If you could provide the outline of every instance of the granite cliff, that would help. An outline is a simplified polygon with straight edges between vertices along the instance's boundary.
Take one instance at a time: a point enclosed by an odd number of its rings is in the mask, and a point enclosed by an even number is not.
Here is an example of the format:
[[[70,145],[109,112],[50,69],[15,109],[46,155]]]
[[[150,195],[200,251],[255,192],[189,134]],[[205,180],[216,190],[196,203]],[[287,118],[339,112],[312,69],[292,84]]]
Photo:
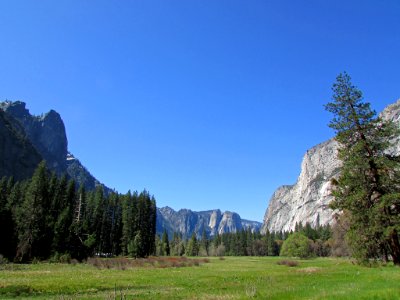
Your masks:
[[[40,155],[26,136],[23,129],[16,120],[10,117],[0,109],[0,177],[6,176],[8,177],[12,176],[17,180],[19,180],[31,177],[38,164],[42,159]]]
[[[333,212],[328,206],[332,199],[330,194],[331,188],[331,179],[336,177],[340,174],[341,162],[337,159],[338,144],[333,138],[308,150],[304,156],[301,166],[301,172],[299,177],[294,185],[288,185],[279,187],[274,193],[270,199],[268,208],[265,214],[261,232],[272,231],[285,231],[294,230],[296,223],[302,222],[304,225],[307,221],[313,226],[329,224],[333,223]],[[400,99],[397,102],[387,107],[380,115],[384,119],[391,120],[400,125]],[[394,148],[391,150],[395,154],[400,154],[400,136],[395,142]]]
[[[160,233],[165,229],[171,237],[174,232],[181,233],[184,238],[190,238],[194,232],[200,238],[204,230],[208,236],[213,236],[220,234],[240,231],[240,230],[249,228],[253,231],[259,231],[261,227],[261,223],[253,221],[243,220],[241,218],[237,213],[231,212],[226,212],[222,213],[219,209],[199,212],[195,212],[188,209],[183,209],[176,211],[169,207],[158,208],[157,215],[157,232]]]
[[[21,141],[15,145],[25,145],[23,146],[12,146],[9,141],[7,144],[2,143],[2,147],[6,149],[0,156],[3,164],[8,162],[14,168],[8,167],[3,169],[8,171],[1,175],[13,176],[18,179],[22,179],[30,177],[39,162],[44,159],[49,169],[55,172],[59,175],[64,174],[73,179],[79,184],[84,185],[87,190],[91,190],[101,183],[92,176],[88,170],[68,151],[68,142],[64,123],[60,115],[53,110],[40,116],[31,115],[24,102],[18,101],[6,101],[0,103],[0,109],[2,120],[7,120],[7,124],[2,127],[9,128],[8,132],[13,132],[14,140]],[[6,136],[6,132],[0,134],[3,140]],[[110,190],[105,187],[106,192]],[[5,159],[9,156],[12,159]],[[22,165],[29,165],[29,168]]]

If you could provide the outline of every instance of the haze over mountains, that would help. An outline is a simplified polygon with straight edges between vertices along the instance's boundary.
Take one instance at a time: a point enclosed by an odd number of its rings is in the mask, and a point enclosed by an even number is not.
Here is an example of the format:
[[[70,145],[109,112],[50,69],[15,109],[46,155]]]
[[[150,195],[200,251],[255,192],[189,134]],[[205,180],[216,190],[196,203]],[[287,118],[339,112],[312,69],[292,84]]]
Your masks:
[[[23,101],[6,101],[0,103],[0,176],[13,176],[18,180],[29,178],[33,173],[38,164],[42,159],[46,160],[48,169],[60,175],[65,174],[76,181],[80,185],[84,185],[87,190],[92,190],[101,184],[107,194],[112,190],[97,180],[68,149],[68,142],[64,123],[60,115],[53,110],[39,116],[32,116]],[[209,236],[230,232],[235,232],[249,227],[252,231],[258,231],[261,227],[261,222],[242,220],[238,214],[233,212],[222,212],[218,209],[204,212],[195,212],[188,209],[183,209],[177,212],[168,207],[158,209],[157,216],[157,232],[161,234],[165,228],[168,233],[179,232],[186,238],[190,237],[194,231],[200,237],[204,229]]]

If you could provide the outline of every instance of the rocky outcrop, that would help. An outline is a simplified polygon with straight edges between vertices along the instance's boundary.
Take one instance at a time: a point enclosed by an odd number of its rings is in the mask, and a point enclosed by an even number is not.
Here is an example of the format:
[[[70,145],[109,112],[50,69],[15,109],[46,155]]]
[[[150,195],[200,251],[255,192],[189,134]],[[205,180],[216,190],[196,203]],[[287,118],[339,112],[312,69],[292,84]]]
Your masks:
[[[13,172],[6,173],[19,179],[23,179],[31,176],[31,169],[35,169],[38,163],[43,159],[45,160],[48,168],[59,175],[64,174],[73,179],[80,185],[84,185],[87,190],[92,190],[101,183],[93,177],[87,169],[72,154],[68,152],[68,144],[65,127],[61,116],[53,110],[40,116],[31,115],[24,102],[18,101],[6,101],[0,103],[0,110],[5,117],[12,121],[13,130],[26,140],[30,147],[26,146],[22,149],[8,145],[6,154],[0,156],[3,164],[8,163],[13,166]],[[27,160],[22,157],[36,155],[36,160]],[[21,164],[30,164],[29,171],[25,171]],[[13,157],[15,161],[4,159],[8,156]],[[106,193],[111,190],[104,186]],[[3,137],[3,131],[0,136]]]
[[[181,233],[184,238],[190,238],[194,232],[198,237],[202,237],[203,229],[208,236],[215,236],[216,234],[220,234],[238,231],[245,228],[249,228],[253,231],[259,231],[261,227],[261,223],[254,221],[242,220],[237,213],[227,212],[222,213],[218,209],[209,211],[195,212],[187,209],[183,209],[176,211],[169,207],[158,208],[157,215],[157,232],[161,235],[164,229],[165,229],[171,237],[174,232]]]
[[[331,179],[338,177],[340,171],[341,163],[337,158],[338,146],[337,142],[333,138],[308,150],[303,159],[301,167],[301,173],[296,183],[290,186],[282,186],[275,191],[270,200],[268,208],[265,214],[264,220],[261,232],[272,231],[287,231],[294,230],[296,223],[302,222],[304,225],[307,221],[313,226],[329,224],[333,223],[333,212],[328,206],[332,200],[331,191]],[[400,123],[400,100],[385,109],[380,116],[384,119],[392,120],[398,124]],[[395,142],[395,146],[391,151],[395,154],[400,154],[400,143],[398,138]]]
[[[330,223],[332,222],[333,215],[327,204],[333,199],[330,195],[331,183],[331,179],[339,174],[340,168],[340,161],[336,158],[338,146],[335,140],[330,140],[308,150],[303,159],[300,175],[295,185],[289,186],[283,186],[277,189],[271,198],[270,203],[264,218],[263,226],[261,231],[265,233],[267,229],[271,231],[288,231],[294,229],[296,222],[305,224],[307,222],[314,226]]]
[[[223,215],[220,223],[218,227],[218,233],[221,234],[227,232],[236,232],[242,229],[243,227],[242,225],[240,216],[236,213],[227,211]]]
[[[0,178],[4,176],[10,177],[12,176],[16,180],[24,179],[32,176],[35,169],[42,159],[40,155],[31,143],[27,138],[23,129],[16,120],[9,116],[0,109]]]
[[[60,174],[66,169],[66,157],[68,152],[67,147],[68,143],[64,124],[59,114],[53,110],[41,116],[32,116],[26,108],[26,103],[18,101],[14,102],[7,101],[2,103],[0,107],[9,115],[16,119],[23,127],[27,137],[39,153],[46,161],[48,167]]]

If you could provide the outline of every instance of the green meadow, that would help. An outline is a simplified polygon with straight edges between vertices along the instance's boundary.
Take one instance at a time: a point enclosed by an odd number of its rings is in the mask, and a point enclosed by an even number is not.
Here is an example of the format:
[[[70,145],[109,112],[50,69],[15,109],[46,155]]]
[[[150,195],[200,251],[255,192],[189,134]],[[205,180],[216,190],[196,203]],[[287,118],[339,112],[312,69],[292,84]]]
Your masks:
[[[400,269],[391,265],[371,268],[352,264],[350,260],[327,258],[321,258],[306,260],[296,260],[297,264],[291,261],[287,264],[277,264],[283,260],[279,257],[227,257],[223,259],[213,258],[198,260],[186,260],[182,262],[177,258],[159,261],[155,259],[150,263],[145,261],[124,265],[105,259],[85,264],[58,264],[42,263],[26,265],[13,264],[1,265],[0,276],[0,299],[170,299],[337,299],[400,299]]]

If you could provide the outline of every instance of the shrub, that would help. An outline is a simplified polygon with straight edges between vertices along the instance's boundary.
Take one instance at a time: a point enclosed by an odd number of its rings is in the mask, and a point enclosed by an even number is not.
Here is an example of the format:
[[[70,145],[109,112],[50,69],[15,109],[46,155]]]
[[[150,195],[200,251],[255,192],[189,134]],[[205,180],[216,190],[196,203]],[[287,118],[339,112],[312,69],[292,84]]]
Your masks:
[[[1,255],[0,253],[0,265],[3,265],[8,263],[7,257],[6,259],[3,255]]]
[[[283,242],[280,254],[280,256],[287,256],[292,257],[307,258],[311,257],[313,253],[312,252],[311,245],[312,241],[308,239],[305,235],[299,232],[297,232],[292,234]]]
[[[296,261],[290,260],[280,260],[282,261],[278,261],[277,264],[280,265],[285,265],[289,267],[295,267],[299,265],[300,264]]]

